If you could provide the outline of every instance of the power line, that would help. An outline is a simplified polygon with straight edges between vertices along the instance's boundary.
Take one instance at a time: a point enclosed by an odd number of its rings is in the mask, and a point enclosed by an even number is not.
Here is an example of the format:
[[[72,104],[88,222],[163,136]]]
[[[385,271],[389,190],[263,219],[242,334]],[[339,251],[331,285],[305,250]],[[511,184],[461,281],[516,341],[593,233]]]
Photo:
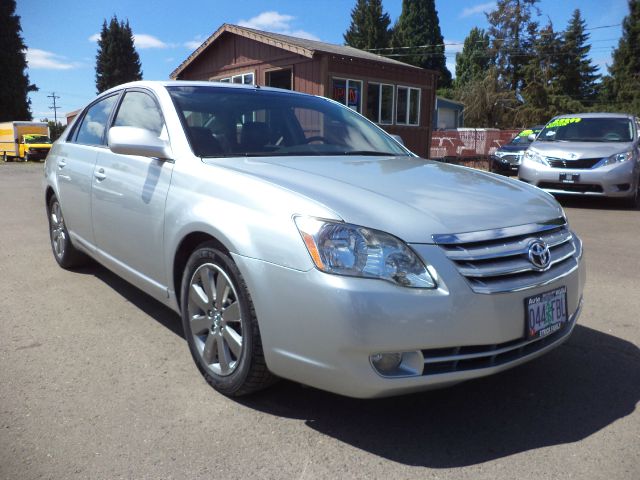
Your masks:
[[[54,123],[57,127],[58,122],[57,121],[57,110],[62,108],[56,105],[56,100],[60,98],[61,98],[54,93],[56,92],[52,92],[52,94],[47,96],[48,98],[52,98],[53,102],[53,106],[48,107],[54,111]]]

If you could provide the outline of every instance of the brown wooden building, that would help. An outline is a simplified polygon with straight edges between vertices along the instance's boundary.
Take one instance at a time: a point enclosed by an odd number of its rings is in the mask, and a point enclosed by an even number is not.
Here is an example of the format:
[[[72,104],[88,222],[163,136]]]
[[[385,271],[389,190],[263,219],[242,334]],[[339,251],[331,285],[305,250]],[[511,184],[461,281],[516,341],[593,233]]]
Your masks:
[[[401,136],[408,148],[424,158],[429,154],[437,77],[437,73],[350,47],[336,45],[232,25],[224,24],[170,74],[172,79],[217,81],[277,87],[332,98],[363,114],[389,132]]]

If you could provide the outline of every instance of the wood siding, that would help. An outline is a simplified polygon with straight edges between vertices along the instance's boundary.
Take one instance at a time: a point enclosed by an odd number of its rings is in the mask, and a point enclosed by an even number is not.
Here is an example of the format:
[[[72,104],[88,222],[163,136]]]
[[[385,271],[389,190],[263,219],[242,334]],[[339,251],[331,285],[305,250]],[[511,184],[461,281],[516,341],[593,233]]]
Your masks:
[[[266,72],[283,68],[291,68],[293,73],[293,90],[309,94],[331,96],[331,78],[337,77],[363,81],[362,96],[363,109],[366,103],[367,82],[384,83],[412,87],[421,89],[420,126],[390,125],[380,125],[390,133],[400,135],[408,148],[422,157],[428,157],[431,134],[435,96],[436,72],[397,65],[317,52],[312,58],[231,33],[225,32],[212,44],[198,55],[180,74],[178,79],[189,80],[211,80],[229,77],[238,74],[254,72],[256,84],[263,86],[266,84]]]

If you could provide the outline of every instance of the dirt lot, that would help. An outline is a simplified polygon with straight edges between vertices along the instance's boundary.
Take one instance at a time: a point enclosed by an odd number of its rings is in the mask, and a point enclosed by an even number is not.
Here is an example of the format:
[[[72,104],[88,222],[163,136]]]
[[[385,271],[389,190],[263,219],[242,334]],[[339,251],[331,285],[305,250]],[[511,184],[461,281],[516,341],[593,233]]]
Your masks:
[[[49,248],[41,182],[42,164],[0,164],[0,228],[3,247],[0,253],[0,277],[4,288],[0,300],[0,479],[218,478],[315,479],[319,478],[560,479],[640,479],[640,413],[636,410],[640,395],[640,211],[627,211],[608,201],[564,201],[572,226],[584,239],[589,275],[584,312],[571,340],[551,354],[512,371],[445,390],[377,401],[351,400],[284,381],[263,394],[240,400],[228,400],[207,386],[192,363],[177,316],[98,265],[71,273],[57,267]]]

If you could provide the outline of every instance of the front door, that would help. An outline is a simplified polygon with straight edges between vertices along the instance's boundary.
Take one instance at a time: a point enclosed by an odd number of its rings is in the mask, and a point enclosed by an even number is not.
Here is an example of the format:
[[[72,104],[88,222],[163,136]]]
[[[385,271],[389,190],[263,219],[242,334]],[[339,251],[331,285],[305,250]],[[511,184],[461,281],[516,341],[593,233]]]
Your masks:
[[[154,296],[161,298],[166,296],[167,275],[164,266],[164,207],[173,169],[173,162],[138,156],[116,154],[107,149],[98,154],[94,175],[92,194],[92,210],[93,228],[99,255],[104,263],[125,278]],[[130,126],[152,130],[158,137],[167,139],[167,133],[159,106],[151,94],[141,90],[128,90],[125,94],[114,119],[113,126]]]

